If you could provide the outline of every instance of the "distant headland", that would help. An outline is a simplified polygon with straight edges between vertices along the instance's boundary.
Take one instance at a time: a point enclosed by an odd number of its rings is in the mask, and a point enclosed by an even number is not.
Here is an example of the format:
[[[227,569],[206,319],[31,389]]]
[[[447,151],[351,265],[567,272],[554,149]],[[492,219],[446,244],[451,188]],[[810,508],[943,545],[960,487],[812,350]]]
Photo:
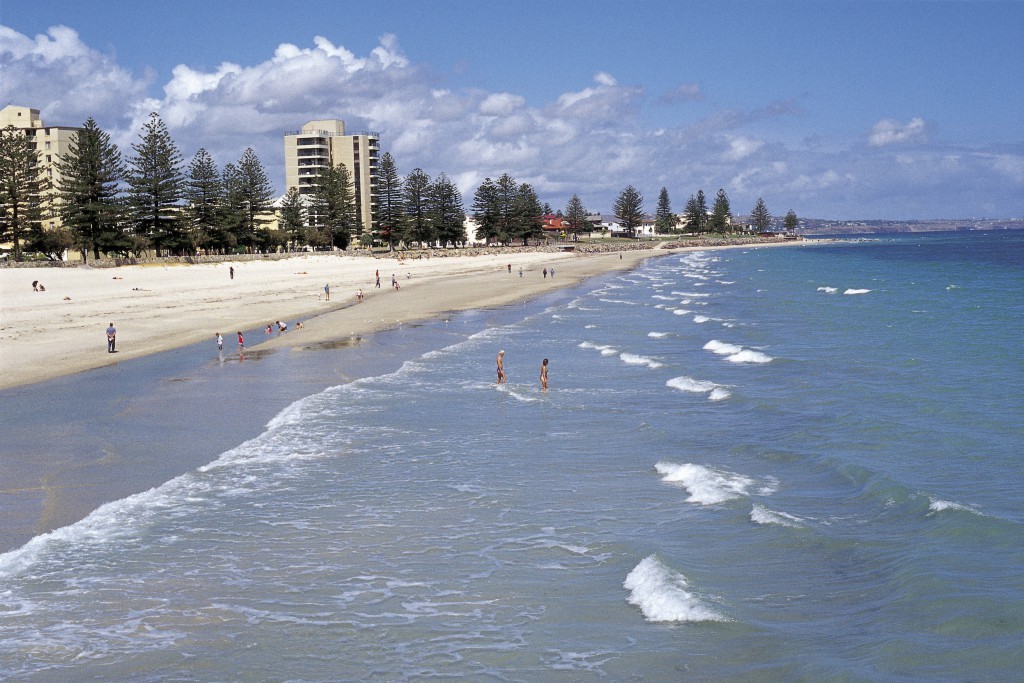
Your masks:
[[[987,218],[914,220],[831,220],[801,217],[799,234],[810,235],[844,235],[859,234],[976,231],[1024,230],[1024,218],[994,219]]]

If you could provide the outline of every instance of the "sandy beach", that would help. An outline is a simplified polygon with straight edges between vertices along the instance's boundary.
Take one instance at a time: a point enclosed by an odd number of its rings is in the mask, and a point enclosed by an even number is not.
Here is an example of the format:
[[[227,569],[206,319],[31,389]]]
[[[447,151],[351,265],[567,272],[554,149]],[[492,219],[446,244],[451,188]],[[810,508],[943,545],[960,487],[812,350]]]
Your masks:
[[[602,253],[518,252],[404,259],[328,254],[297,255],[289,258],[198,264],[163,264],[97,268],[0,268],[0,389],[26,385],[208,340],[213,349],[215,332],[223,335],[226,354],[237,352],[237,331],[262,330],[246,336],[246,348],[310,347],[386,329],[456,311],[501,306],[528,299],[603,273],[629,269],[645,258],[668,252],[664,249],[637,249]],[[105,331],[111,322],[117,330],[116,353],[107,353]],[[288,333],[277,333],[277,320],[288,324]],[[34,291],[32,281],[38,280],[46,291]],[[269,324],[275,325],[273,335],[261,331]],[[375,273],[380,272],[380,288],[375,287]],[[357,300],[358,289],[365,295],[362,303]],[[400,288],[391,287],[393,275]],[[323,289],[330,285],[329,301]],[[758,246],[782,245],[777,241]]]
[[[274,334],[248,334],[245,348],[303,347],[386,329],[451,311],[498,306],[526,299],[604,272],[629,268],[655,251],[641,250],[602,254],[579,255],[539,252],[403,260],[341,255],[306,255],[277,260],[229,262],[197,265],[143,265],[108,268],[0,269],[0,288],[3,304],[0,314],[0,388],[20,386],[96,368],[206,340],[213,346],[216,331],[224,336],[226,353],[237,352],[236,332],[275,325]],[[107,353],[105,331],[110,322],[117,328],[116,353]],[[288,324],[288,333],[276,333],[277,320]],[[46,291],[33,291],[32,280],[40,280]],[[381,288],[375,288],[375,273],[380,270]],[[360,288],[366,297],[360,304],[355,294]],[[543,269],[554,270],[555,276],[544,277]],[[325,297],[324,286],[330,284],[330,300]],[[392,274],[401,287],[392,288]]]

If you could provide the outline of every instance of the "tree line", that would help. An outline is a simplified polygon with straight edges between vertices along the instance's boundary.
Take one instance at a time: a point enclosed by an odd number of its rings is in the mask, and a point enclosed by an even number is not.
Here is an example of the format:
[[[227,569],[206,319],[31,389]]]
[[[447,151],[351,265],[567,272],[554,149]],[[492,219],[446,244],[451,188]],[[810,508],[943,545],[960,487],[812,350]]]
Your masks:
[[[734,230],[733,217],[730,201],[724,189],[718,189],[712,209],[709,211],[706,197],[702,189],[688,199],[682,214],[678,216],[672,212],[671,202],[667,188],[661,187],[654,216],[655,233],[670,234],[683,231],[697,233],[726,233]],[[622,226],[628,231],[635,231],[645,217],[642,197],[633,186],[628,186],[619,195],[614,206],[614,214]],[[751,223],[758,232],[771,231],[775,220],[768,210],[762,197],[758,199],[750,215]],[[799,221],[794,211],[790,210],[782,221],[786,230],[794,230],[798,227]]]
[[[89,257],[139,255],[152,249],[158,255],[252,251],[276,246],[276,236],[264,227],[273,208],[273,187],[253,149],[247,148],[240,159],[219,171],[208,153],[200,148],[187,168],[160,115],[152,113],[126,160],[105,131],[90,117],[69,143],[68,152],[57,159],[58,183],[44,187],[39,180],[39,162],[33,140],[12,126],[0,132],[0,170],[5,178],[0,195],[4,217],[3,232],[15,245],[15,259],[21,259],[21,246],[58,260],[66,250],[78,249],[85,260]],[[45,229],[46,219],[60,217],[61,228]]]

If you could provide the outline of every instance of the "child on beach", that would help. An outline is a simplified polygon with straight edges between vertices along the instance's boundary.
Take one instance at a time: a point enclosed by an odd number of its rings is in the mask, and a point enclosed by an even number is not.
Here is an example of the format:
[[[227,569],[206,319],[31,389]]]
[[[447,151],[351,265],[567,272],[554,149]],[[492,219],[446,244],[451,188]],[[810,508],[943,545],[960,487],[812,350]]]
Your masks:
[[[215,335],[218,351],[223,351],[223,338],[220,332],[216,332]]]

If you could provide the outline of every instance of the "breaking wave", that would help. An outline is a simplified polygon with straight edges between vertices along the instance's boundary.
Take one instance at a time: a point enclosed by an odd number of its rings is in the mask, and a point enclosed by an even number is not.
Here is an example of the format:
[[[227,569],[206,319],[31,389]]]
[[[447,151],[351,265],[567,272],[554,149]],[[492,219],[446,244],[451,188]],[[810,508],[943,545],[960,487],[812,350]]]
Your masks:
[[[650,555],[641,561],[627,576],[623,584],[624,588],[630,591],[628,602],[639,608],[647,621],[654,622],[728,621],[725,617],[703,604],[693,593],[689,592],[685,577],[680,573],[666,566],[654,555]]]

